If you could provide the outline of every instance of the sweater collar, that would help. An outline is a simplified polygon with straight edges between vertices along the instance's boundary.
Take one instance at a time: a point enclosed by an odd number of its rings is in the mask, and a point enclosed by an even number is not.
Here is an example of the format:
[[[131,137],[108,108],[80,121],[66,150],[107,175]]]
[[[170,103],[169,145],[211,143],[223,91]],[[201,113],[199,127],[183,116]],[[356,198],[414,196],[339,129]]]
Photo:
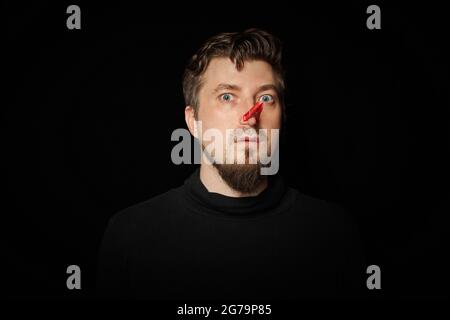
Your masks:
[[[200,208],[205,212],[220,215],[224,215],[234,217],[244,217],[265,215],[274,211],[279,204],[286,191],[286,186],[280,175],[268,176],[268,187],[256,196],[240,197],[231,197],[213,192],[209,192],[200,179],[200,172],[199,167],[191,176],[186,179],[184,184],[187,195],[193,205]]]

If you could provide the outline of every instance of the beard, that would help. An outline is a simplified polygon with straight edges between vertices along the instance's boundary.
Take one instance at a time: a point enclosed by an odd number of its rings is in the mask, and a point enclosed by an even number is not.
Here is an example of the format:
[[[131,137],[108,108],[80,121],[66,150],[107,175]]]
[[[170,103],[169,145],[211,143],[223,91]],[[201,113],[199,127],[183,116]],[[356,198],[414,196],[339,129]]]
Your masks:
[[[240,192],[245,193],[251,193],[262,183],[264,178],[261,174],[261,164],[221,164],[213,163],[214,167],[217,169],[219,174],[224,181],[233,189]]]
[[[254,192],[257,187],[263,182],[264,178],[261,174],[261,163],[249,163],[250,152],[247,147],[244,152],[245,152],[245,163],[243,164],[238,163],[224,164],[220,164],[214,161],[213,160],[213,165],[217,170],[221,178],[233,189],[239,192],[244,193],[249,193]]]
[[[203,144],[202,148],[210,162],[217,170],[220,176],[227,185],[233,189],[239,192],[248,194],[254,192],[261,183],[263,183],[266,177],[261,174],[261,168],[269,166],[270,164],[265,165],[261,163],[255,153],[258,153],[257,149],[251,148],[247,146],[243,151],[241,148],[240,152],[243,152],[244,163],[238,162],[235,157],[234,163],[220,163],[216,162],[209,152],[205,151],[206,148]],[[229,141],[236,141],[234,135]],[[262,136],[262,141],[267,141],[266,137]],[[234,144],[228,146],[228,148],[234,148]],[[249,160],[253,158],[253,162]]]

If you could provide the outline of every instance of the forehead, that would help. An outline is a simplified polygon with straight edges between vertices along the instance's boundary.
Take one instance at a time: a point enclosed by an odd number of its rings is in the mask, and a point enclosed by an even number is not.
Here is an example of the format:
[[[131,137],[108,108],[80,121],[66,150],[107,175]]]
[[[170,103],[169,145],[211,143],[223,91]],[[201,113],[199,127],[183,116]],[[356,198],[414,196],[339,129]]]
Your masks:
[[[259,60],[245,61],[242,70],[237,70],[236,65],[228,58],[213,58],[210,62],[203,76],[203,86],[210,89],[215,87],[221,83],[228,83],[239,86],[243,88],[247,88],[258,87],[262,85],[275,84],[274,74],[271,65],[264,61]]]

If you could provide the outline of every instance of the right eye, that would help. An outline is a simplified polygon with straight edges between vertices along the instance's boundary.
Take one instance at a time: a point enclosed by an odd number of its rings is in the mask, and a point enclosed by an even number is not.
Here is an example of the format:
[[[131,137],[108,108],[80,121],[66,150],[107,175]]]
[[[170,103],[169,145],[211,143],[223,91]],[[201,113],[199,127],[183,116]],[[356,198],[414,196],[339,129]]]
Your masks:
[[[232,94],[228,93],[223,93],[225,94],[220,95],[220,100],[224,101],[225,102],[230,102],[233,98]]]

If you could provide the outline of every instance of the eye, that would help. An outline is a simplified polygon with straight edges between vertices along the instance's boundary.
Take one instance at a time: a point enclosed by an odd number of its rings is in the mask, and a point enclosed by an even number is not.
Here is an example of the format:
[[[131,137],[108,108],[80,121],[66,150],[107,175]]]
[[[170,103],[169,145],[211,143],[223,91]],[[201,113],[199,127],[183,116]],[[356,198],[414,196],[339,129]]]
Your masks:
[[[233,97],[232,94],[228,93],[225,93],[221,95],[220,98],[221,100],[225,102],[229,102],[231,101]]]
[[[274,99],[272,95],[266,94],[264,95],[262,95],[259,100],[265,103],[269,103],[274,101]]]

